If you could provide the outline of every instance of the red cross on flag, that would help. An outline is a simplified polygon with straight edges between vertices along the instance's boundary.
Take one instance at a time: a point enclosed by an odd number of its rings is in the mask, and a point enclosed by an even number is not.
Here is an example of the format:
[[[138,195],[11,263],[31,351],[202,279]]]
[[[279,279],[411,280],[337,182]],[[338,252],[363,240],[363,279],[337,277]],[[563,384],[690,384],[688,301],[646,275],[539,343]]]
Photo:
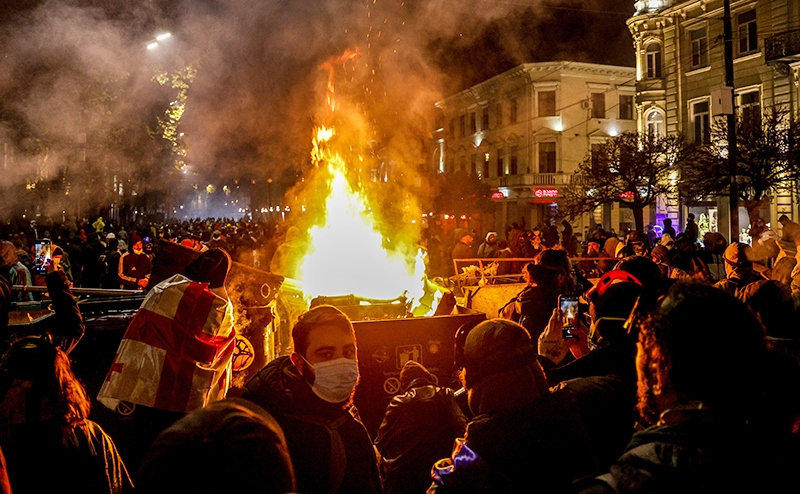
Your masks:
[[[106,379],[98,395],[98,400],[113,410],[121,400],[160,409],[178,412],[187,412],[224,398],[230,383],[232,357],[235,346],[235,330],[233,324],[233,308],[223,288],[209,289],[208,283],[194,282],[182,275],[176,275],[160,283],[151,290],[126,330]]]

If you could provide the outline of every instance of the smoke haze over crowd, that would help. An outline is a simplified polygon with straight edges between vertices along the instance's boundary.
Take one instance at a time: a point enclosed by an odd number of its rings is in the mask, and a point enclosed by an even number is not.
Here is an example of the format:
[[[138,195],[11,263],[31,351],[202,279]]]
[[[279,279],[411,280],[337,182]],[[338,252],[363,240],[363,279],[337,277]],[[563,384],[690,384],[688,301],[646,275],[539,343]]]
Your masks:
[[[91,179],[102,170],[120,170],[119,176],[136,176],[152,190],[175,185],[144,172],[164,150],[157,145],[143,146],[152,137],[177,90],[153,81],[158,70],[172,72],[189,65],[197,71],[188,88],[179,127],[186,160],[200,183],[248,183],[295,173],[307,166],[312,127],[324,105],[326,75],[319,64],[348,50],[358,50],[359,56],[344,64],[337,73],[336,92],[354,103],[370,126],[376,141],[402,166],[415,166],[428,161],[421,146],[434,121],[434,101],[524,62],[563,59],[633,65],[630,38],[624,23],[633,2],[614,0],[565,3],[441,0],[287,1],[147,1],[75,0],[5,2],[0,33],[0,140],[7,143],[6,158],[13,153],[13,167],[1,162],[0,187],[26,183],[35,169],[48,178],[69,166],[73,183]],[[165,30],[173,35],[152,51],[145,46]],[[85,141],[89,160],[75,156],[74,145]]]

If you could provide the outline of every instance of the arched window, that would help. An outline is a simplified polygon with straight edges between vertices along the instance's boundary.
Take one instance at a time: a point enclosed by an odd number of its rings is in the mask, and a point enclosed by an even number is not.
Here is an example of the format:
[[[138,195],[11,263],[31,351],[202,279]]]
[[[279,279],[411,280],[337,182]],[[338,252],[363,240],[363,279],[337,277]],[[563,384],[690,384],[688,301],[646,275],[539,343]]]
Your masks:
[[[662,77],[662,52],[661,45],[656,42],[646,45],[646,79],[657,79]]]
[[[646,125],[646,131],[649,135],[658,136],[665,136],[665,120],[664,116],[662,112],[658,110],[653,110],[647,113],[645,121]]]

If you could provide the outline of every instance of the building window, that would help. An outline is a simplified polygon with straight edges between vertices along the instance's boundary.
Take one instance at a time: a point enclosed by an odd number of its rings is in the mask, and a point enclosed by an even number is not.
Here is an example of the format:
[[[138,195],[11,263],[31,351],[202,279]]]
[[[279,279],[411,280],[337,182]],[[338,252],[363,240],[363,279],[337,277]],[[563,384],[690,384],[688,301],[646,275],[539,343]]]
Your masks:
[[[481,178],[485,179],[489,179],[490,161],[490,154],[485,152],[484,156],[483,169],[482,177]]]
[[[539,144],[539,151],[538,155],[539,161],[539,173],[556,173],[556,142],[543,142]]]
[[[741,113],[742,121],[761,126],[760,92],[756,90],[748,92],[739,95],[739,108]]]
[[[692,62],[691,64],[692,68],[700,68],[708,65],[708,48],[706,28],[690,31],[691,45]]]
[[[703,101],[692,104],[692,116],[694,127],[694,141],[698,143],[710,144],[710,122],[709,101]]]
[[[466,136],[466,115],[460,115],[459,120],[459,124],[460,136],[462,137]]]
[[[591,104],[592,102],[591,114],[592,118],[606,118],[605,99],[605,93],[591,93]]]
[[[634,120],[633,101],[633,95],[619,95],[619,119],[624,120]]]
[[[451,118],[449,121],[449,135],[451,138],[455,137],[455,122],[454,118]]]
[[[509,120],[512,124],[517,122],[517,113],[518,107],[517,100],[515,99],[511,99],[510,102],[510,111]]]
[[[593,174],[599,171],[600,160],[599,155],[602,144],[598,143],[591,143],[591,165]]]
[[[657,79],[662,77],[662,56],[661,45],[658,43],[649,43],[646,48],[646,77],[649,79]]]
[[[472,154],[470,158],[470,168],[469,172],[472,176],[477,174],[477,156],[476,154]]]
[[[489,129],[489,116],[488,107],[485,107],[481,109],[482,115],[482,121],[481,130],[485,131]]]
[[[647,134],[656,137],[665,136],[665,127],[664,116],[662,112],[658,111],[652,111],[646,115],[646,130]]]
[[[503,108],[502,103],[497,103],[495,108],[496,118],[496,127],[501,127],[503,123]]]
[[[477,131],[477,127],[476,112],[470,112],[469,116],[470,128],[470,134],[475,134]]]
[[[501,177],[505,175],[504,164],[504,159],[502,155],[502,150],[498,149],[496,162],[497,172],[497,177]]]
[[[512,146],[510,152],[510,175],[516,175],[518,172],[518,146]]]
[[[450,158],[446,160],[445,174],[446,173],[454,173],[454,162],[453,158]]]
[[[538,117],[552,116],[556,116],[556,91],[552,90],[548,91],[540,91],[537,93],[538,113]]]
[[[752,53],[758,50],[758,43],[756,19],[756,11],[754,9],[738,15],[737,20],[739,32],[739,54],[742,55]]]

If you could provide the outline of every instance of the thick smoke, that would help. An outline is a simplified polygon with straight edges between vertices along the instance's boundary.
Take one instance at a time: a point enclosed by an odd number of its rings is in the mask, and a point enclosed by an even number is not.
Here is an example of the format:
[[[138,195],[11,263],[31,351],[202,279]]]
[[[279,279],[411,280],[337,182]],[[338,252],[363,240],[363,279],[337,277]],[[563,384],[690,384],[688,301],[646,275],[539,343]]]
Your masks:
[[[201,190],[208,184],[241,186],[257,198],[266,195],[266,178],[274,179],[269,194],[282,195],[307,168],[312,130],[324,111],[327,75],[319,65],[349,49],[360,55],[338,68],[335,81],[337,96],[348,100],[369,126],[376,158],[393,162],[401,186],[418,182],[419,165],[429,162],[423,143],[434,124],[433,103],[448,94],[524,62],[552,59],[592,59],[591,44],[582,42],[613,33],[625,55],[616,60],[589,60],[630,64],[632,57],[624,16],[544,8],[538,0],[519,2],[440,0],[203,1],[61,1],[24,2],[10,9],[0,30],[0,142],[4,143],[0,169],[0,187],[4,187],[5,215],[13,198],[28,204],[50,196],[41,187],[56,189],[63,199],[41,206],[52,210],[76,206],[62,197],[85,197],[84,211],[136,192],[140,198],[198,184]],[[188,81],[186,105],[178,127],[178,141],[172,146],[159,136],[159,121],[180,92],[169,83],[160,86],[153,78],[158,73],[172,75],[185,66],[197,71]],[[573,2],[571,9],[630,11],[629,1]],[[151,51],[145,46],[164,30],[173,35]],[[569,22],[562,31],[554,31],[553,23]],[[181,172],[174,165],[188,164]]]

